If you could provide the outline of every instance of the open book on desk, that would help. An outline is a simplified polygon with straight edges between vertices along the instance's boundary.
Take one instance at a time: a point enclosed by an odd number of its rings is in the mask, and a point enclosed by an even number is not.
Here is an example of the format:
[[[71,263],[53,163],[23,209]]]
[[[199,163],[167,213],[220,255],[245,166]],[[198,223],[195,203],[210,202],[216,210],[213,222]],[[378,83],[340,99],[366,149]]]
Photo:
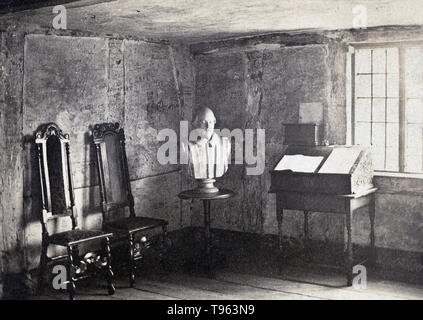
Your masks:
[[[282,157],[282,158],[276,166],[274,170],[278,171],[287,170],[291,170],[295,172],[299,172],[314,173],[320,165],[324,158],[323,156],[307,156],[299,154],[297,155],[286,155]]]

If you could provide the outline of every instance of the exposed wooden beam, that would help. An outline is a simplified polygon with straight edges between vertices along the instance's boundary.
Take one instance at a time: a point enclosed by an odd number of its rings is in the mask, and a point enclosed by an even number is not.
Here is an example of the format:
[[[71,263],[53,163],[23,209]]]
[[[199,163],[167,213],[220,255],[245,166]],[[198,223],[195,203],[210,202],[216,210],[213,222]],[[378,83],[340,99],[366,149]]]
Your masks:
[[[115,2],[119,0],[7,0],[0,4],[0,14],[22,11],[27,10],[32,10],[41,8],[46,7],[58,5],[67,5],[71,8],[89,6],[101,3],[111,2]]]

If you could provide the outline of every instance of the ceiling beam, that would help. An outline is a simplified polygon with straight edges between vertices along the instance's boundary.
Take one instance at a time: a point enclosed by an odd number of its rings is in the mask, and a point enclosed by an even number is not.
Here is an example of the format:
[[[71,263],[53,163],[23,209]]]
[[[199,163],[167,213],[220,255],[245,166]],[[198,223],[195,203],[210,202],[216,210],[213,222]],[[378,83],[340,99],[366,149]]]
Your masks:
[[[111,2],[115,2],[119,0],[4,0],[0,5],[0,14],[3,14],[27,10],[32,10],[47,7],[59,5],[67,5],[71,8],[89,6],[101,3]]]

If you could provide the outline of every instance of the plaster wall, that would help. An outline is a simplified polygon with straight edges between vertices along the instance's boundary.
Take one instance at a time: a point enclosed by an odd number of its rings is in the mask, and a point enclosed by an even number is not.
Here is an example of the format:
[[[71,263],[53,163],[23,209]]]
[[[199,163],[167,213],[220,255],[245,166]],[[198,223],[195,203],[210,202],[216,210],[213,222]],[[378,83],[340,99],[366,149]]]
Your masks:
[[[190,77],[189,65],[184,62],[189,54],[183,46],[151,43],[141,41],[96,37],[43,35],[6,33],[2,39],[6,49],[6,66],[16,63],[7,70],[10,74],[1,84],[15,92],[5,92],[10,101],[1,104],[1,130],[9,132],[1,134],[0,143],[2,158],[2,213],[2,257],[4,272],[18,272],[34,268],[38,265],[41,236],[38,172],[33,138],[35,132],[40,125],[50,122],[56,122],[63,131],[70,134],[74,184],[79,225],[83,228],[100,228],[102,219],[99,204],[99,195],[95,157],[90,135],[90,126],[103,122],[119,122],[125,129],[130,176],[137,211],[139,215],[163,218],[169,221],[171,230],[183,227],[179,200],[176,196],[181,182],[179,165],[161,165],[157,160],[156,154],[161,142],[156,139],[158,131],[164,128],[178,129],[181,113],[187,108],[183,97],[190,98],[182,90],[183,77]],[[70,220],[49,226],[52,232],[60,231],[69,225]],[[8,53],[12,51],[17,51],[14,55]],[[188,88],[190,83],[183,83]]]

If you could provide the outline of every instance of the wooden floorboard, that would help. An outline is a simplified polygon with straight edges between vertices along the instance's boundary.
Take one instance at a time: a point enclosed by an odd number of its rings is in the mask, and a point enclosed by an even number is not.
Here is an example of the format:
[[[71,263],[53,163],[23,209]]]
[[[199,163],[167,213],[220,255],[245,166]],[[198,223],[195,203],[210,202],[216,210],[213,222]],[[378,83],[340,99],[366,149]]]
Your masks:
[[[341,273],[325,272],[304,268],[286,268],[280,272],[275,271],[275,268],[252,268],[248,269],[245,265],[233,265],[229,267],[218,269],[212,277],[208,277],[201,273],[176,271],[167,274],[145,272],[136,276],[136,286],[130,289],[127,278],[123,275],[118,276],[116,280],[116,294],[108,296],[105,279],[92,279],[77,285],[76,294],[76,299],[81,300],[210,300],[359,300],[387,299],[423,300],[423,286],[391,281],[382,280],[369,276],[366,289],[345,286],[345,276]],[[65,291],[58,292],[51,289],[44,294],[33,299],[39,299],[56,300],[69,299]]]
[[[213,278],[198,276],[182,273],[174,273],[158,277],[153,275],[149,276],[138,277],[134,288],[129,287],[126,279],[117,279],[116,284],[117,291],[114,296],[109,296],[103,283],[90,283],[76,289],[76,296],[78,300],[124,300],[128,299],[135,300],[224,300],[251,300],[317,300],[321,299],[335,300],[346,299],[350,300],[417,299],[423,299],[423,287],[387,281],[370,281],[366,289],[356,289],[352,287],[334,287],[288,280],[274,276],[272,277],[221,270],[216,272]],[[34,297],[34,299],[60,300],[69,298],[65,292],[51,292],[40,297]]]
[[[251,275],[228,273],[219,274],[219,278],[226,279],[233,282],[247,284],[251,286],[276,290],[292,295],[300,295],[306,298],[313,298],[335,300],[341,299],[356,300],[378,300],[386,297],[367,290],[358,291],[351,288],[337,288],[311,284],[307,283],[301,283],[289,281],[277,278],[268,278]]]
[[[201,299],[209,297],[212,299],[238,299],[243,300],[254,299],[258,300],[262,299],[271,300],[275,299],[280,300],[293,299],[293,295],[297,299],[303,299],[304,297],[300,295],[292,294],[274,290],[267,288],[254,287],[244,283],[236,283],[217,278],[210,278],[190,276],[183,274],[175,274],[164,280],[163,284],[164,286],[177,285],[182,295],[186,296],[186,290],[194,288],[197,291],[201,292],[201,295],[195,295],[193,299]],[[311,300],[314,297],[310,297]]]

